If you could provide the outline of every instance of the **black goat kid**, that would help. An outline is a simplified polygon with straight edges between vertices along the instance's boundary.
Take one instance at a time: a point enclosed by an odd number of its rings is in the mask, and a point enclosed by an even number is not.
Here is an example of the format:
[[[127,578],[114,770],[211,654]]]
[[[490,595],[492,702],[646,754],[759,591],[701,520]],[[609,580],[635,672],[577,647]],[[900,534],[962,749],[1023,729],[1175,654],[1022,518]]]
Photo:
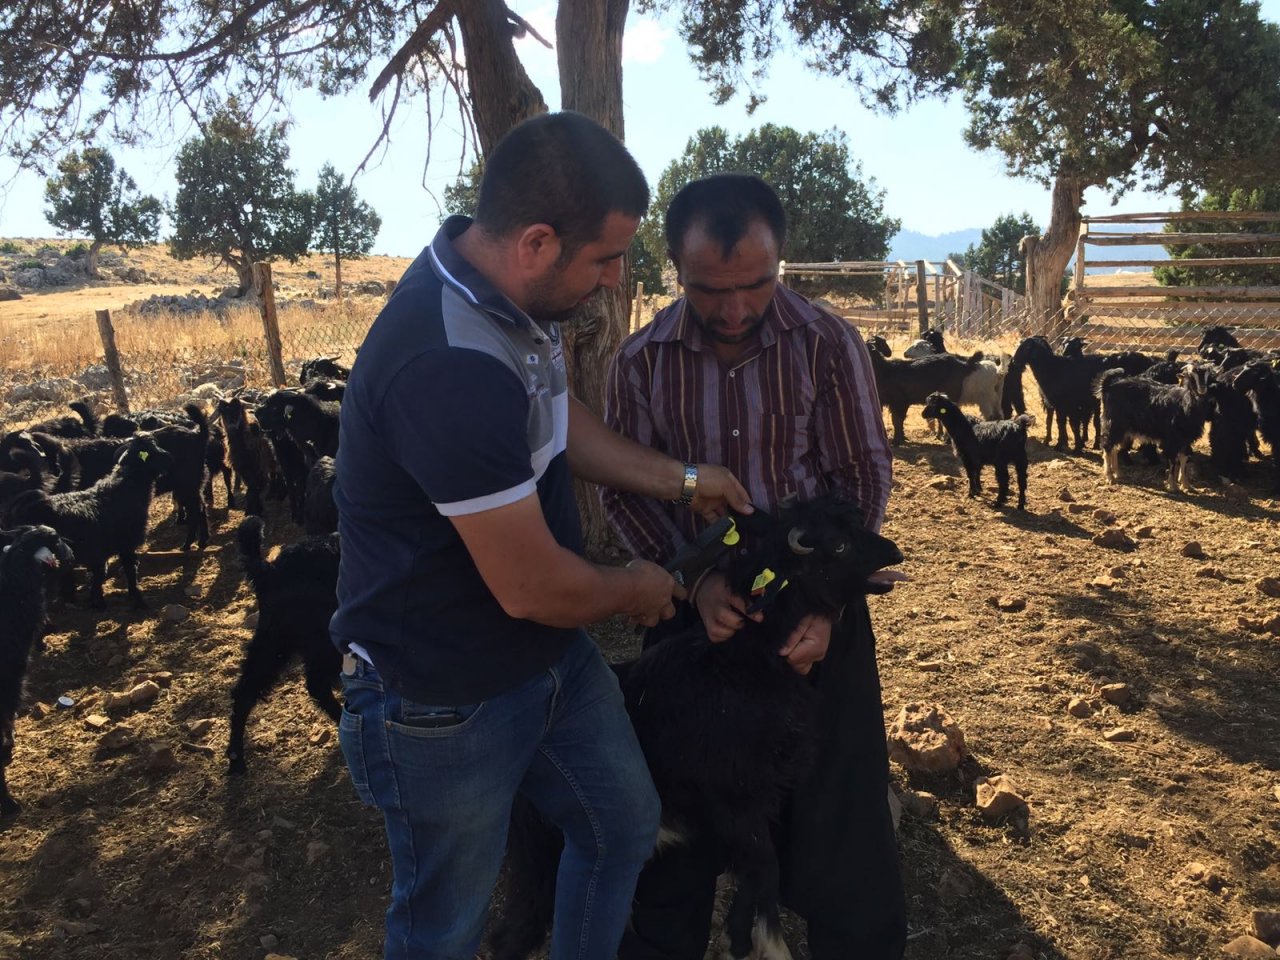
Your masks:
[[[1171,492],[1177,493],[1186,486],[1191,447],[1202,435],[1212,407],[1206,397],[1205,370],[1188,369],[1194,389],[1156,383],[1144,377],[1125,377],[1123,369],[1106,370],[1097,380],[1095,389],[1102,405],[1102,437],[1105,479],[1108,484],[1117,484],[1120,451],[1129,441],[1142,440],[1158,443],[1167,465],[1166,487]]]
[[[331,642],[327,625],[337,606],[336,591],[340,551],[337,535],[304,538],[283,548],[274,561],[267,563],[263,556],[263,520],[249,516],[238,526],[237,535],[241,556],[258,601],[258,622],[242,663],[239,678],[233,688],[228,756],[230,773],[243,773],[247,769],[244,758],[244,736],[247,719],[254,706],[267,695],[295,654],[303,659],[307,691],[315,702],[336,724],[341,710],[333,690],[339,676],[341,657]]]
[[[45,569],[71,564],[72,555],[55,530],[46,526],[34,526],[0,534],[0,539],[9,541],[0,560],[0,609],[5,612],[0,621],[0,817],[14,814],[21,808],[8,791],[5,769],[12,763],[14,748],[14,720],[20,703],[29,654],[45,625]]]
[[[754,597],[766,612],[763,622],[748,621],[730,641],[712,644],[703,631],[671,637],[645,650],[638,659],[615,666],[630,716],[662,802],[662,840],[677,843],[697,835],[710,835],[724,851],[738,886],[726,921],[730,957],[745,958],[754,948],[786,956],[779,921],[779,865],[770,834],[785,797],[812,765],[818,710],[817,692],[810,680],[794,672],[778,651],[803,616],[819,613],[837,620],[844,604],[857,594],[881,590],[866,579],[874,572],[903,560],[894,543],[863,529],[858,511],[851,504],[829,497],[781,508],[775,521],[761,512],[739,522],[756,544],[746,556],[735,556],[728,575],[737,593]],[[507,912],[490,941],[494,960],[526,957],[544,941],[554,902],[555,848],[526,805],[520,809],[509,848]]]
[[[963,465],[969,481],[969,497],[978,497],[981,492],[980,476],[982,465],[994,466],[998,490],[995,505],[1003,505],[1009,497],[1009,466],[1013,464],[1018,484],[1017,510],[1025,510],[1028,461],[1026,450],[1027,430],[1034,422],[1034,416],[1021,415],[1009,420],[978,422],[964,414],[944,393],[933,393],[928,399],[922,415],[940,421],[950,437],[953,448]]]
[[[87,489],[55,494],[34,490],[20,494],[8,507],[8,523],[45,524],[55,529],[74,549],[78,561],[90,571],[89,606],[101,609],[105,606],[103,591],[108,560],[115,555],[120,557],[134,609],[146,609],[146,604],[137,584],[137,550],[144,544],[155,482],[172,465],[172,457],[158,446],[150,434],[141,434],[126,442],[111,473]],[[68,570],[63,577],[63,599],[70,599],[75,587]]]

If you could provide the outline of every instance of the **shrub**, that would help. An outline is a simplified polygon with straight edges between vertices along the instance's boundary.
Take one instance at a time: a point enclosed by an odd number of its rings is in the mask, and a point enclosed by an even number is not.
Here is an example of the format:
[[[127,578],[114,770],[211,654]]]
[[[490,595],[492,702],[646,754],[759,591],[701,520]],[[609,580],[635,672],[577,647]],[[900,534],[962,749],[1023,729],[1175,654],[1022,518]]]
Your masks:
[[[21,254],[25,252],[24,246],[12,240],[4,240],[0,242],[0,254]]]
[[[16,269],[38,269],[43,268],[44,264],[39,259],[27,259],[21,261],[16,264]]]
[[[82,242],[77,242],[66,249],[63,256],[74,260],[78,260],[84,258],[88,254],[89,246]]]

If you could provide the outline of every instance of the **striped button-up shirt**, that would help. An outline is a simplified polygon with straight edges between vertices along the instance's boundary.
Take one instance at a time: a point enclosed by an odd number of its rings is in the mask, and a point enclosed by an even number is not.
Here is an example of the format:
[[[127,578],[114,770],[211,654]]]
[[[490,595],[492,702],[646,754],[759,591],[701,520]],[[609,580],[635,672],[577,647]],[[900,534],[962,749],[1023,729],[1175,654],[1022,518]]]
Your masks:
[[[737,476],[756,505],[770,510],[791,494],[804,501],[830,490],[844,492],[861,510],[869,529],[880,530],[890,489],[892,459],[867,349],[856,329],[779,284],[755,344],[730,366],[721,362],[682,298],[658,314],[650,324],[624,341],[610,366],[606,388],[605,422],[620,433],[683,461],[724,464]],[[604,505],[615,530],[635,555],[662,563],[702,528],[703,520],[683,507],[609,489],[603,491]]]

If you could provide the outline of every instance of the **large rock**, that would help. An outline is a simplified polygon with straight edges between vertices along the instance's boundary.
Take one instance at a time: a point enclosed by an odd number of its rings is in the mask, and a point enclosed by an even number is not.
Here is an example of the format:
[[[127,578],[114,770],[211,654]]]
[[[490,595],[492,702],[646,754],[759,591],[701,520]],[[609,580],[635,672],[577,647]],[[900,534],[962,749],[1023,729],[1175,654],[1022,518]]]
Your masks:
[[[1242,935],[1223,946],[1222,951],[1226,956],[1252,958],[1270,958],[1274,960],[1277,956],[1276,951],[1263,942],[1251,936]]]
[[[1274,946],[1280,946],[1280,911],[1270,910],[1253,910],[1252,915],[1252,923],[1255,936],[1268,944]]]
[[[46,284],[44,269],[39,267],[29,267],[15,270],[12,275],[12,283],[21,289],[35,290],[42,289]]]
[[[980,812],[989,822],[993,822],[1027,807],[1027,802],[1018,792],[1010,778],[1005,775],[997,775],[991,778],[981,777],[976,782],[976,803]]]
[[[7,301],[13,301],[23,299],[21,294],[13,285],[4,284],[0,286],[0,302]]]
[[[904,706],[888,732],[889,757],[908,769],[934,773],[945,773],[955,770],[966,755],[964,736],[957,723],[939,706],[920,703],[911,703]]]

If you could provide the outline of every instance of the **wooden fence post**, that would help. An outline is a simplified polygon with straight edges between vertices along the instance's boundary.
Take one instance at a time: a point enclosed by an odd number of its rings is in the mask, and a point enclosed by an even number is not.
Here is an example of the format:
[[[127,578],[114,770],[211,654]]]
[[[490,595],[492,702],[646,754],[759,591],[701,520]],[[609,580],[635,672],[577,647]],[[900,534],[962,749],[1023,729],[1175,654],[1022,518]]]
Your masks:
[[[634,332],[640,328],[641,322],[642,301],[644,296],[645,290],[644,284],[641,280],[636,283],[632,306],[632,314],[630,326],[630,331]]]
[[[918,317],[918,333],[922,336],[929,328],[928,295],[925,260],[916,260],[916,293]]]
[[[266,262],[257,262],[254,266],[256,280],[259,292],[266,345],[273,383],[278,388],[287,385],[282,356],[282,349],[273,290],[270,264]]]
[[[97,310],[95,314],[98,328],[104,351],[104,358],[111,381],[113,393],[118,412],[128,415],[130,410],[122,365],[115,341],[115,334],[109,310]]]

